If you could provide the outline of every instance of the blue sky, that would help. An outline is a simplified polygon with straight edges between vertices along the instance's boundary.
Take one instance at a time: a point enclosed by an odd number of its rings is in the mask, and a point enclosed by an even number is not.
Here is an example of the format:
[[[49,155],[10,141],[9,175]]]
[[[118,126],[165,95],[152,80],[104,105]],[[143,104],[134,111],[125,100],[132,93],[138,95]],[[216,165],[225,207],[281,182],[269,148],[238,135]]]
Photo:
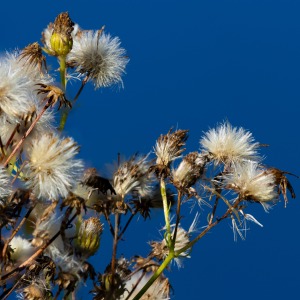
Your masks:
[[[73,136],[81,146],[81,157],[85,159],[88,166],[94,166],[105,173],[105,165],[116,160],[118,151],[127,157],[136,152],[149,153],[160,133],[166,133],[171,126],[191,130],[187,146],[189,151],[197,150],[202,132],[227,119],[235,126],[242,126],[251,131],[257,141],[271,146],[263,150],[266,164],[300,175],[299,166],[300,32],[300,2],[287,0],[252,1],[248,0],[224,1],[219,0],[169,1],[164,0],[140,1],[89,1],[6,1],[2,4],[1,29],[1,51],[11,50],[39,40],[42,29],[62,11],[69,11],[71,18],[85,29],[98,29],[106,24],[106,31],[119,37],[130,58],[124,82],[124,89],[115,87],[94,92],[93,87],[88,85],[71,114],[66,129],[66,134]],[[264,225],[263,229],[252,223],[245,241],[234,242],[229,222],[225,221],[195,246],[191,259],[185,261],[185,267],[179,271],[173,265],[170,277],[174,290],[174,299],[245,299],[291,299],[299,296],[300,266],[299,199],[291,200],[285,210],[282,201],[267,215],[260,206],[254,207],[253,213]],[[153,215],[153,223],[146,224],[140,219],[136,225],[139,229],[128,235],[119,252],[130,256],[141,250],[145,255],[149,249],[145,241],[159,238],[158,230],[163,224],[160,213]],[[291,178],[296,194],[300,197],[298,180]],[[204,214],[200,220],[204,223],[206,218]],[[128,248],[131,243],[136,247]],[[102,261],[99,257],[94,262]]]

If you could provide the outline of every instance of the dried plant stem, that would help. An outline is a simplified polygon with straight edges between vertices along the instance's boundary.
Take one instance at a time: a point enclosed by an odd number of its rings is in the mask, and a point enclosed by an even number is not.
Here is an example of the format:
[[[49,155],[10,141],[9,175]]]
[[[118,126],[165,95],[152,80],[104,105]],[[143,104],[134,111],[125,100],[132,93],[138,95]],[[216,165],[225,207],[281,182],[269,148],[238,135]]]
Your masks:
[[[114,237],[115,232],[112,223],[111,225],[111,221],[108,215],[106,210],[105,209],[103,213],[108,224],[109,225],[110,231],[113,237]]]
[[[21,228],[25,222],[28,218],[30,214],[34,208],[36,204],[34,204],[28,211],[19,224],[13,231],[11,235],[6,241],[3,248],[2,254],[2,258],[4,258],[5,257],[8,246],[11,241]]]
[[[0,285],[6,280],[11,277],[15,275],[14,274],[19,272],[26,268],[31,262],[35,259],[52,243],[61,233],[61,228],[47,243],[38,249],[35,253],[19,266],[11,271],[0,277]],[[75,218],[76,218],[77,214],[76,212],[72,217],[66,224],[67,227]]]
[[[169,255],[166,258],[162,263],[161,265],[145,285],[140,291],[133,299],[133,300],[137,300],[141,298],[148,289],[155,281],[161,274],[169,264],[172,260],[174,257],[174,252],[170,251]]]
[[[87,76],[82,80],[81,85],[81,86],[78,91],[72,102],[73,103],[75,103],[79,97],[86,83],[88,82],[89,76]]]
[[[119,218],[119,213],[116,213],[115,216],[115,228],[113,244],[113,248],[111,264],[111,269],[112,281],[112,285],[114,282],[114,278],[116,267],[116,256],[117,252],[118,236]]]
[[[136,214],[136,212],[133,212],[129,218],[122,231],[121,232],[118,237],[118,240],[120,240],[130,224],[132,220]]]
[[[31,125],[22,137],[12,152],[6,160],[4,164],[4,166],[7,166],[10,161],[22,145],[27,137],[31,132],[35,126],[36,124],[48,108],[50,107],[51,103],[52,102],[47,102],[43,109],[32,123]]]
[[[24,277],[24,274],[22,277],[18,279],[14,285],[10,288],[8,290],[4,291],[4,293],[0,295],[0,299],[4,300],[8,298],[11,294],[18,286],[21,282],[21,281]]]
[[[5,146],[6,151],[7,150],[11,143],[15,134],[18,130],[20,126],[20,124],[17,124],[14,129],[7,142]]]
[[[169,211],[169,207],[167,199],[166,187],[165,182],[163,176],[162,176],[160,180],[160,189],[163,202],[164,215],[165,219],[166,229],[166,241],[168,246],[170,246],[171,232],[170,220]]]
[[[180,216],[181,202],[182,194],[181,196],[181,192],[182,191],[178,190],[177,208],[176,215],[176,222],[173,236],[172,243],[172,249],[174,250],[175,248],[176,238],[179,224],[180,220]]]
[[[209,225],[212,224],[216,210],[218,205],[219,199],[219,198],[217,195],[215,201],[212,211],[212,212],[210,216],[209,223],[208,223]]]

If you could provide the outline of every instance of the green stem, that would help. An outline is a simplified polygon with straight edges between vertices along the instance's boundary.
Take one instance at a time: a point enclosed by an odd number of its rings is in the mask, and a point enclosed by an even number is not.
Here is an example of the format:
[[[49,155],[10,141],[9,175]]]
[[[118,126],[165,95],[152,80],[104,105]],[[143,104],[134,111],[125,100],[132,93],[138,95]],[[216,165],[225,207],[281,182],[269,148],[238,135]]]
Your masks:
[[[68,117],[69,111],[69,109],[67,108],[65,108],[62,110],[60,122],[58,129],[59,131],[63,131],[64,128]]]
[[[61,85],[64,92],[66,91],[67,80],[66,79],[66,57],[64,56],[60,56],[59,59],[60,69],[60,73]],[[64,129],[68,116],[69,112],[69,108],[66,108],[62,110],[60,124],[58,128],[59,131],[61,131]]]
[[[65,56],[61,56],[59,57],[60,71],[60,76],[62,88],[65,92],[66,90],[66,58]]]
[[[161,197],[162,195],[164,213],[166,228],[166,241],[169,248],[171,244],[171,231],[170,220],[169,211],[169,207],[167,199],[166,187],[165,182],[163,177],[162,176],[160,181]]]
[[[145,285],[140,291],[133,299],[133,300],[137,300],[141,298],[148,289],[155,281],[161,274],[172,260],[174,257],[174,252],[170,252],[161,265]]]

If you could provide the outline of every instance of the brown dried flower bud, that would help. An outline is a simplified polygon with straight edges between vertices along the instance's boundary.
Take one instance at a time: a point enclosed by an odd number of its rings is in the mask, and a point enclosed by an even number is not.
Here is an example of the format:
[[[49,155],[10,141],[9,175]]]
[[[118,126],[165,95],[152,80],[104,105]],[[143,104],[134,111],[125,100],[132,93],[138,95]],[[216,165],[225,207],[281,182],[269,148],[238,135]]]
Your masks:
[[[47,69],[45,56],[42,53],[42,49],[39,44],[36,42],[31,44],[30,44],[24,48],[20,54],[20,60],[24,61],[24,63],[30,65],[39,69],[40,73],[42,73],[43,67]]]
[[[173,133],[172,129],[165,135],[161,135],[158,139],[155,146],[154,150],[157,157],[156,164],[157,164],[156,168],[156,172],[159,176],[163,173],[168,172],[171,162],[173,161],[181,155],[185,149],[181,147],[184,146],[188,136],[187,137],[188,130],[178,130]]]
[[[205,165],[207,161],[207,157],[202,155],[197,152],[192,152],[185,156],[182,161],[179,165],[177,169],[172,171],[173,181],[174,184],[177,188],[182,189],[186,189],[190,187],[195,184],[198,179],[200,178],[203,173]]]

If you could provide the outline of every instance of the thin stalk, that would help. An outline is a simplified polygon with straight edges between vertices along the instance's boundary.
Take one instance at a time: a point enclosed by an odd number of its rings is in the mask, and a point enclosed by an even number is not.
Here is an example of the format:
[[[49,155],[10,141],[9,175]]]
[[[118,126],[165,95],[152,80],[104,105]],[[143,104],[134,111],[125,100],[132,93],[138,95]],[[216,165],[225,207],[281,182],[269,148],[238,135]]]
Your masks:
[[[48,108],[50,107],[51,103],[52,102],[47,102],[43,109],[32,123],[30,127],[28,129],[24,134],[9,156],[6,160],[4,164],[4,167],[7,166],[10,161],[22,145],[27,137],[31,132],[35,126],[36,124]]]
[[[24,262],[20,265],[11,271],[0,277],[0,286],[3,282],[3,281],[8,279],[13,276],[14,276],[14,274],[23,270],[24,269],[35,259],[60,235],[61,231],[61,228],[46,244],[41,247],[31,256]],[[67,223],[66,226],[67,226],[76,218],[77,214],[76,212],[72,217]]]
[[[119,240],[120,240],[130,224],[132,220],[136,214],[137,213],[133,212],[128,220],[121,233],[119,234],[118,239]]]
[[[174,251],[175,247],[176,239],[178,228],[178,227],[180,220],[180,214],[181,204],[181,200],[182,194],[181,196],[181,192],[179,189],[178,194],[177,205],[176,218],[176,222],[173,236],[172,243],[172,248]]]
[[[161,194],[163,202],[164,215],[165,219],[166,229],[166,237],[167,245],[170,246],[171,229],[170,223],[169,208],[168,202],[167,199],[166,187],[165,182],[163,176],[162,176],[160,180],[160,186]]]
[[[111,264],[111,269],[112,281],[112,285],[114,282],[114,278],[116,267],[116,255],[117,251],[118,237],[119,217],[119,213],[116,213],[115,216],[115,230],[114,235],[113,248]]]
[[[208,223],[209,225],[212,224],[215,214],[218,204],[219,200],[219,198],[217,195],[216,197],[213,209],[211,214],[210,217],[209,223]]]
[[[60,73],[61,85],[64,92],[66,91],[67,80],[66,79],[66,57],[64,56],[60,56],[59,59],[60,69]],[[64,129],[68,116],[69,112],[69,108],[65,108],[62,110],[60,124],[58,128],[59,131],[61,131]]]
[[[162,263],[161,265],[145,285],[140,291],[133,299],[133,300],[137,300],[141,298],[148,289],[155,281],[161,274],[169,264],[172,260],[174,257],[174,252],[170,252],[168,256],[166,258]]]
[[[141,281],[142,279],[145,275],[146,274],[145,271],[144,271],[133,287],[131,291],[129,293],[125,300],[128,300],[130,297],[134,292],[138,285]]]
[[[66,91],[66,82],[67,84],[66,77],[66,56],[60,56],[59,58],[60,70],[60,74],[61,84],[64,91]]]
[[[89,78],[89,76],[87,76],[82,80],[81,85],[81,86],[78,91],[72,102],[73,105],[75,102],[76,102],[80,95],[83,89]]]
[[[114,231],[113,225],[112,225],[109,217],[106,210],[104,210],[103,213],[107,222],[109,225],[110,231],[113,237],[114,237],[115,229]]]
[[[20,126],[20,124],[17,124],[14,129],[7,142],[5,146],[6,151],[7,150],[12,141],[15,134],[19,128]]]

